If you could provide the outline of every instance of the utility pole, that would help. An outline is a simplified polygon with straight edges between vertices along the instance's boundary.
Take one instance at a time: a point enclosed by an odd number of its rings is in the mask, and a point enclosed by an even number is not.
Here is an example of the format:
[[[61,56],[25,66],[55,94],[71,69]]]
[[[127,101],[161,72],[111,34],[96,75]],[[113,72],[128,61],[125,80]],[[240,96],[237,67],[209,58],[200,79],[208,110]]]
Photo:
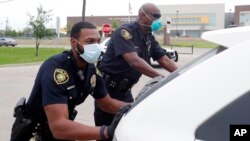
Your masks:
[[[85,21],[85,12],[86,4],[86,0],[83,0],[83,4],[82,15],[82,21]]]
[[[5,37],[7,32],[9,28],[8,22],[9,24],[8,17],[6,17],[6,21],[5,32]]]

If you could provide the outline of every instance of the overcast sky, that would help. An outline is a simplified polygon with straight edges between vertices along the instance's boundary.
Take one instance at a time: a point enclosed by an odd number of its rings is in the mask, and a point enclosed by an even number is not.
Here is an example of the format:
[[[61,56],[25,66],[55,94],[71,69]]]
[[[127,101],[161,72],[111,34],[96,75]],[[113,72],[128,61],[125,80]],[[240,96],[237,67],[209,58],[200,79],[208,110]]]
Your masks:
[[[56,24],[56,17],[60,17],[60,27],[66,27],[66,16],[82,16],[82,10],[83,0],[11,0],[7,2],[9,0],[0,0],[0,29],[4,29],[6,24],[6,19],[8,19],[8,24],[12,29],[21,30],[27,26],[27,22],[29,18],[26,13],[36,16],[37,12],[37,8],[40,4],[46,11],[52,9],[53,19],[48,26],[55,28]],[[132,8],[132,15],[136,15],[139,8],[142,4],[148,2],[152,2],[152,0],[91,0],[86,0],[86,16],[94,15],[95,16],[100,16],[123,15],[128,15],[129,13],[128,9],[129,5],[129,1]],[[187,4],[200,4],[221,3],[225,3],[225,11],[228,12],[230,8],[234,12],[234,5],[250,5],[250,0],[153,0],[156,5],[164,5]]]

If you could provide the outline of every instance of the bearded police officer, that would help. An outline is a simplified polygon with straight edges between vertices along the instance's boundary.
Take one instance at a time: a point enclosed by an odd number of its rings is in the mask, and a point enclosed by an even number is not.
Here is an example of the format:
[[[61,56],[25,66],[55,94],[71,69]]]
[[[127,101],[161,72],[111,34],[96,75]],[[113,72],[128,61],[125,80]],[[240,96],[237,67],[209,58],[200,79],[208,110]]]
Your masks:
[[[123,113],[124,113],[129,109],[128,103],[119,101],[111,98],[108,94],[101,73],[95,68],[94,64],[97,60],[100,54],[99,42],[100,38],[98,31],[93,24],[86,22],[77,22],[72,28],[70,36],[71,50],[51,57],[42,64],[37,75],[33,89],[26,105],[24,98],[16,105],[14,116],[15,114],[16,119],[13,125],[11,137],[11,141],[28,141],[31,137],[35,140],[49,141],[64,140],[84,140],[105,139],[112,138],[114,131],[119,120]],[[93,127],[73,121],[76,115],[75,107],[84,101],[88,95],[92,95],[96,100],[96,102],[101,109],[107,112],[114,114],[118,111],[116,118],[110,126],[100,125],[102,126]],[[122,106],[123,108],[119,111]]]
[[[160,20],[161,14],[159,9],[153,3],[147,3],[143,4],[139,10],[138,20],[136,22],[123,25],[118,28],[113,34],[108,45],[107,50],[100,64],[100,69],[103,73],[107,86],[108,91],[111,97],[120,100],[128,102],[132,102],[133,98],[131,92],[131,88],[139,79],[142,74],[153,78],[161,75],[149,65],[151,57],[159,62],[160,65],[168,71],[172,72],[177,69],[176,64],[167,57],[164,51],[160,46],[153,35],[152,36],[152,31],[156,31],[160,29],[162,25]],[[96,103],[95,106],[95,113],[94,113],[96,125],[109,125],[112,121],[114,115],[109,113],[104,112]]]

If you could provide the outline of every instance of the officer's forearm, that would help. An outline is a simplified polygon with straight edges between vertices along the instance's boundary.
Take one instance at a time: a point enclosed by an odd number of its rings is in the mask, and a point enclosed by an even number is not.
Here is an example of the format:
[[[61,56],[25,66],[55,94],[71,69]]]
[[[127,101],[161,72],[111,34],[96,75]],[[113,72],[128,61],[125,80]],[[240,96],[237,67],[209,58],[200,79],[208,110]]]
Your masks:
[[[51,104],[49,105],[44,106],[45,113],[48,120],[48,125],[50,130],[52,134],[55,139],[66,140],[93,140],[100,139],[100,133],[99,135],[100,127],[93,127],[86,125],[70,120],[69,121],[68,112],[68,106],[65,104]]]
[[[70,120],[64,119],[66,120],[60,120],[55,124],[59,124],[58,125],[54,125],[53,129],[52,127],[52,132],[53,136],[55,139],[66,140],[93,140],[100,139],[100,134],[99,136],[100,128],[101,127],[93,127],[76,122]]]
[[[164,76],[162,75],[156,71],[147,63],[142,59],[140,58],[138,58],[134,60],[129,63],[130,66],[143,74],[148,76],[152,78],[159,76]]]
[[[98,105],[101,109],[102,110],[106,112],[108,112],[114,114],[118,111],[120,110],[120,108],[125,106],[129,104],[129,103],[117,100],[112,98],[108,95],[103,98],[101,99],[96,99],[96,101]]]
[[[123,107],[129,104],[131,104],[126,102],[125,102],[114,99],[112,99],[112,103],[110,107],[109,105],[109,111],[113,112],[111,113],[116,113]]]
[[[176,64],[171,60],[165,56],[164,56],[158,60],[159,64],[164,68],[170,72],[172,72],[176,70],[178,68]]]

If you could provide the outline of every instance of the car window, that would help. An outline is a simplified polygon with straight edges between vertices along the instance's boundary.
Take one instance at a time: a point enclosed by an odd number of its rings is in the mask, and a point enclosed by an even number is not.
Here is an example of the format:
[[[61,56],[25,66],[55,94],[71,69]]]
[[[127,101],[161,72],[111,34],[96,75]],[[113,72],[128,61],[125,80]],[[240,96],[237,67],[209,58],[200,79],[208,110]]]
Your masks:
[[[216,55],[227,49],[226,47],[222,46],[218,46],[218,47],[211,50],[198,57],[192,61],[182,67],[178,69],[172,73],[167,77],[166,77],[162,80],[156,84],[146,91],[145,92],[144,94],[140,94],[142,95],[136,99],[132,106],[130,110],[150,95],[155,91],[164,85],[171,81],[185,72],[190,69],[211,57]]]
[[[245,125],[249,125],[250,121],[249,106],[250,108],[250,90],[246,92],[242,96],[232,102],[223,108],[208,119],[198,127],[195,133],[195,138],[200,140],[209,141],[229,141],[230,135],[233,135],[232,133],[230,134],[230,129],[234,126],[240,125],[241,126]]]

